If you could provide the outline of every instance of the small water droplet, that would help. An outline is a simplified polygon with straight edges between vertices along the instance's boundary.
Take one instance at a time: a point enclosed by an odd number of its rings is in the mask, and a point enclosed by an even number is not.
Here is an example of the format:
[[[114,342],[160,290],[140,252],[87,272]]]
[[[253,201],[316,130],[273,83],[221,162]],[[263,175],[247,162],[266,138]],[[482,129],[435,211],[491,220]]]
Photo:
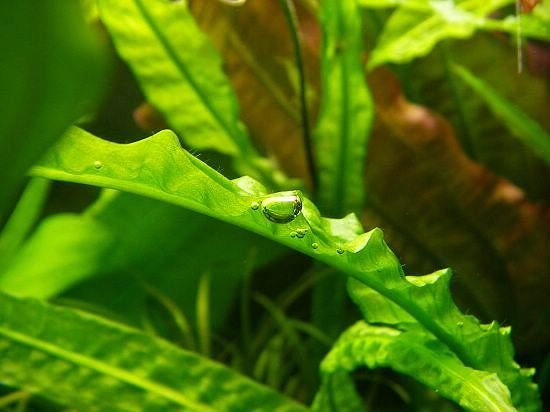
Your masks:
[[[290,234],[290,237],[295,238],[297,235],[298,234],[294,231],[293,230]]]
[[[97,160],[94,163],[95,170],[96,169],[101,169],[103,165],[101,161]]]
[[[296,230],[297,234],[297,235],[299,238],[303,238],[308,231],[308,229],[306,228],[300,228]]]
[[[313,244],[311,245],[313,249],[318,249],[319,245],[318,243],[314,242],[315,243],[311,243]]]
[[[255,202],[252,202],[250,207],[252,208],[250,209],[257,210],[258,210],[260,205],[258,202],[254,201]]]
[[[463,328],[462,327],[464,326],[464,322],[460,321],[458,322],[457,323],[457,327]]]
[[[339,254],[343,254],[344,252],[344,250],[340,248],[339,248],[335,251]]]
[[[274,194],[264,199],[261,204],[262,206],[262,211],[265,217],[272,222],[281,224],[288,223],[295,219],[298,216],[302,209],[302,200],[296,191],[292,191],[288,192],[282,192]]]

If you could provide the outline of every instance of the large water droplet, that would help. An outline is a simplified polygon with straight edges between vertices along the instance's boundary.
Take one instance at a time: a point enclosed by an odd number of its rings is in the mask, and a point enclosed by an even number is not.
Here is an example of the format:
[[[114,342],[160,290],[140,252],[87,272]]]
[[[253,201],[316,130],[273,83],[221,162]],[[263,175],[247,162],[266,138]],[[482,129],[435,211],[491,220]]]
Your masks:
[[[296,191],[291,191],[289,192],[282,192],[274,194],[264,199],[261,204],[263,213],[266,218],[273,222],[282,224],[291,222],[293,220],[298,216],[302,209],[302,200]]]
[[[102,166],[103,166],[101,161],[97,160],[94,163],[94,168],[98,170],[102,168]]]

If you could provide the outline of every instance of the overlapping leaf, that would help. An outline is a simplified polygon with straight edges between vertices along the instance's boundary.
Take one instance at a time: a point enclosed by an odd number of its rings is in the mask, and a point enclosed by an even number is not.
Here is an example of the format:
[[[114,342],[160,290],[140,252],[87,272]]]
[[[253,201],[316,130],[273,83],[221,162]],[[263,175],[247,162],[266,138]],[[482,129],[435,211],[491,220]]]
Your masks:
[[[164,341],[78,311],[58,308],[36,300],[16,298],[0,293],[0,355],[2,362],[0,382],[24,388],[62,404],[85,410],[112,411],[232,411],[257,410],[306,411],[306,408],[210,360],[180,349]]]
[[[242,173],[250,174],[274,186],[280,184],[284,179],[267,160],[260,157],[250,143],[245,129],[239,118],[238,104],[230,83],[223,71],[221,58],[208,39],[199,29],[185,2],[174,2],[151,0],[133,0],[125,2],[103,0],[99,2],[101,17],[111,33],[120,55],[129,63],[149,100],[166,118],[171,126],[195,149],[212,149],[236,157],[236,168]]]
[[[361,227],[352,215],[340,220],[322,218],[314,205],[304,198],[302,212],[293,220],[285,224],[273,223],[264,216],[260,207],[263,200],[270,197],[259,183],[245,177],[231,182],[180,148],[177,138],[167,130],[150,138],[128,145],[121,145],[103,141],[75,128],[60,144],[33,169],[33,174],[45,177],[119,189],[169,202],[242,227],[307,254],[336,268],[356,279],[398,309],[396,322],[400,325],[413,325],[432,335],[458,357],[466,366],[483,371],[494,372],[509,388],[512,394],[514,405],[522,410],[538,410],[538,400],[535,386],[531,384],[529,376],[514,363],[512,346],[506,329],[501,329],[498,324],[482,325],[473,317],[463,315],[454,304],[449,292],[450,273],[446,271],[421,278],[405,278],[400,263],[384,242],[381,231],[377,229],[361,234]],[[368,322],[370,316],[380,314],[370,309],[365,311]],[[94,167],[101,161],[102,168]]]
[[[334,410],[324,398],[329,398],[332,393],[337,393],[338,388],[330,388],[331,380],[343,373],[349,373],[357,368],[365,366],[370,368],[389,367],[403,374],[408,375],[430,387],[446,398],[454,401],[469,411],[513,411],[508,388],[501,383],[494,373],[482,372],[464,366],[454,353],[432,337],[419,331],[403,332],[398,329],[382,326],[372,326],[360,321],[343,333],[321,364],[321,372],[323,376],[323,384],[316,401],[316,411],[330,411]]]
[[[458,2],[433,0],[419,1],[399,1],[373,2],[369,0],[361,0],[361,4],[367,7],[387,7],[400,6],[392,15],[386,24],[369,61],[370,68],[386,63],[403,63],[428,54],[439,41],[451,38],[462,39],[470,37],[478,30],[496,30],[516,34],[520,24],[523,35],[546,40],[550,39],[550,32],[547,24],[543,20],[530,16],[523,17],[521,21],[518,16],[509,16],[503,19],[493,19],[485,16],[509,4],[513,4],[512,0],[494,0],[490,1],[464,0]]]
[[[361,62],[362,46],[362,30],[361,17],[355,0],[329,0],[322,2],[321,15],[323,31],[321,110],[315,134],[315,145],[320,184],[319,199],[320,205],[326,213],[335,216],[341,216],[345,213],[360,210],[364,199],[363,186],[364,164],[373,112],[373,106],[365,80]]]

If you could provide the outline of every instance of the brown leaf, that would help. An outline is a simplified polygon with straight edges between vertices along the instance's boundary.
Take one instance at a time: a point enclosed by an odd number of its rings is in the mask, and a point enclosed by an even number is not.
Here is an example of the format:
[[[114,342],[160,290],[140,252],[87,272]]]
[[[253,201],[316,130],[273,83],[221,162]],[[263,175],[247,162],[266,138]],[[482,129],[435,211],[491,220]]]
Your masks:
[[[530,203],[520,189],[467,157],[459,145],[453,130],[447,121],[426,108],[407,102],[401,94],[399,85],[391,73],[382,69],[372,74],[370,80],[385,134],[383,143],[379,134],[375,135],[370,155],[371,159],[381,158],[383,150],[387,164],[382,177],[376,167],[369,167],[369,186],[375,191],[371,196],[391,214],[400,211],[410,215],[402,225],[421,239],[421,243],[427,246],[459,272],[461,288],[466,286],[487,314],[514,326],[514,338],[525,348],[542,347],[550,338],[550,311],[546,310],[549,294],[550,222],[548,210],[543,205]],[[405,152],[398,157],[387,153],[388,143],[393,138],[402,145],[395,153]],[[394,200],[396,192],[406,200]]]

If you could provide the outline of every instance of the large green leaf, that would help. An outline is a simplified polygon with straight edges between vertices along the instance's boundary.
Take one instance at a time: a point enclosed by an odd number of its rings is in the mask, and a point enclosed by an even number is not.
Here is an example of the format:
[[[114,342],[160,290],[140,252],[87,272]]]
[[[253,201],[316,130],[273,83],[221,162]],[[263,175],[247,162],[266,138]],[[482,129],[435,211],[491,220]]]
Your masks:
[[[230,181],[182,149],[176,136],[167,130],[136,143],[122,145],[104,141],[74,128],[33,170],[33,174],[49,178],[114,188],[139,194],[172,203],[244,228],[309,255],[336,268],[354,278],[396,307],[412,321],[406,322],[431,334],[459,358],[466,366],[483,371],[494,372],[510,388],[515,406],[530,410],[537,410],[538,394],[528,375],[513,361],[513,352],[508,329],[501,329],[497,323],[482,326],[475,317],[463,315],[453,302],[449,290],[450,271],[446,271],[421,278],[405,278],[400,263],[383,240],[382,232],[377,228],[365,234],[353,214],[341,219],[322,218],[315,206],[298,192],[269,195],[259,183],[246,177]]]
[[[306,408],[210,360],[178,348],[164,341],[78,311],[58,308],[36,300],[15,298],[2,293],[0,297],[0,381],[10,385],[20,387],[58,402],[78,409],[110,412],[127,411],[238,411],[259,409],[289,411],[306,411]]]
[[[339,388],[330,388],[331,380],[343,373],[351,373],[354,369],[364,366],[369,368],[388,367],[414,378],[438,392],[442,396],[454,401],[469,411],[515,411],[512,405],[508,388],[501,383],[494,373],[482,372],[464,366],[460,360],[442,344],[430,336],[418,331],[410,332],[403,332],[397,329],[381,326],[372,326],[360,321],[343,333],[321,364],[321,372],[323,376],[323,385],[316,403],[319,411],[331,411],[330,404],[322,399],[329,397],[331,392],[336,392]]]
[[[315,134],[316,159],[319,170],[319,204],[328,215],[338,216],[361,209],[363,202],[364,163],[373,113],[373,107],[362,69],[361,55],[362,51],[362,30],[361,17],[355,0],[328,0],[322,2],[321,19],[323,32],[321,112]]]
[[[455,65],[452,69],[456,75],[479,94],[488,105],[493,113],[505,124],[515,137],[516,137],[548,163],[550,163],[550,135],[535,121],[517,107],[501,96],[486,83],[482,80],[475,76],[464,67]]]
[[[3,221],[4,214],[14,200],[14,195],[22,181],[27,170],[52,143],[63,134],[67,127],[81,115],[83,110],[102,88],[101,79],[104,73],[104,60],[95,39],[89,31],[78,9],[78,3],[70,0],[51,0],[39,2],[24,0],[16,2],[1,2],[0,7],[0,48],[3,54],[0,69],[0,161],[2,165],[2,187],[0,191],[0,227]]]

